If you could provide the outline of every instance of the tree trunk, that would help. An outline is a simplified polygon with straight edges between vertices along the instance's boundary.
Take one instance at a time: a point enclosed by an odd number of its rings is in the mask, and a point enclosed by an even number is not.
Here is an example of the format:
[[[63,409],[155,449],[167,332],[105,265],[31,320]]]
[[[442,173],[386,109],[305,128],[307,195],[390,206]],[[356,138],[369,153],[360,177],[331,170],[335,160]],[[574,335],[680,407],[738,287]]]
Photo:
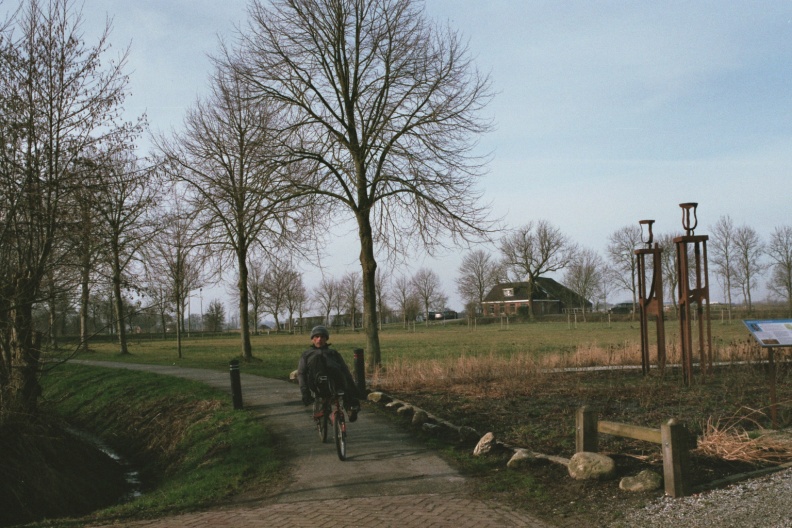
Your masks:
[[[535,319],[533,298],[534,288],[534,277],[529,275],[528,280],[528,307],[529,321],[534,323]]]
[[[177,356],[180,360],[182,357],[182,351],[183,317],[184,308],[184,304],[181,298],[180,290],[176,295],[176,300],[175,304],[176,308],[176,329]]]
[[[9,382],[0,398],[0,414],[11,412],[34,414],[37,409],[37,402],[41,389],[38,381],[41,335],[34,331],[32,313],[32,301],[35,297],[35,288],[30,279],[22,279],[17,282],[17,290],[10,316],[11,328],[9,346],[11,358],[9,377]]]
[[[89,298],[90,292],[89,288],[90,272],[90,262],[85,262],[90,260],[90,256],[84,255],[81,267],[80,302],[80,341],[78,347],[78,352],[88,352],[88,347],[89,331],[88,327],[89,323],[88,317],[89,307]]]
[[[56,301],[54,291],[55,289],[51,282],[50,294],[50,298],[48,304],[48,318],[49,320],[50,344],[53,350],[57,351],[59,347],[57,338],[58,334],[58,328]]]
[[[363,277],[363,300],[364,324],[367,337],[367,349],[366,353],[371,359],[371,367],[379,367],[381,363],[381,356],[376,313],[376,272],[377,264],[375,258],[372,231],[370,220],[367,212],[358,212],[357,217],[361,247],[360,260]]]
[[[118,334],[119,352],[122,355],[129,354],[127,343],[125,318],[121,287],[121,276],[119,268],[115,267],[113,275],[113,286],[114,308],[116,319],[116,326]]]
[[[248,308],[249,304],[248,285],[248,270],[246,260],[246,255],[243,250],[239,250],[237,255],[239,271],[239,281],[238,283],[239,297],[240,334],[241,334],[243,358],[247,363],[253,359],[249,323],[249,313]]]

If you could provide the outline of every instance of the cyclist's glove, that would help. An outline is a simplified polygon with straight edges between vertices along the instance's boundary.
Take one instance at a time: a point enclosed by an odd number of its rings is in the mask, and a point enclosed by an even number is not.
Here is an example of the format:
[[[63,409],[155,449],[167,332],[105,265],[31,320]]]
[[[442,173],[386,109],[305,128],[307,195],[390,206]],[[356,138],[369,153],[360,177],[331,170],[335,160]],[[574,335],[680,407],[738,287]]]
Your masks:
[[[310,405],[313,401],[313,399],[309,392],[308,393],[307,391],[302,393],[302,401],[305,406]]]

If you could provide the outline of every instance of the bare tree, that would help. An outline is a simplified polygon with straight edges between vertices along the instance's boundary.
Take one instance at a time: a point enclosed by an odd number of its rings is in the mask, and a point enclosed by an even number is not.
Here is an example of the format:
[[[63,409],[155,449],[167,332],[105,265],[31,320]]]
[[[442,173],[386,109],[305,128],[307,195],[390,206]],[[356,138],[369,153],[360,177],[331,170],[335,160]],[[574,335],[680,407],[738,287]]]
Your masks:
[[[84,352],[88,352],[89,342],[89,313],[90,295],[102,248],[101,239],[97,234],[99,219],[94,204],[102,178],[101,172],[98,168],[98,160],[91,159],[79,160],[75,163],[75,170],[83,182],[75,196],[75,211],[79,218],[78,224],[71,233],[76,252],[76,265],[79,276],[79,301],[80,339],[78,350]]]
[[[411,284],[410,279],[402,275],[395,279],[392,293],[392,297],[396,305],[397,310],[401,313],[404,328],[408,328],[408,322],[415,319],[420,310],[420,302]]]
[[[498,284],[501,271],[497,262],[485,251],[480,249],[469,252],[463,259],[458,270],[458,275],[456,282],[460,293],[465,301],[474,305],[476,311],[480,313],[483,301],[491,289]]]
[[[258,333],[259,320],[264,314],[265,293],[264,284],[266,273],[263,259],[252,259],[248,265],[248,297],[250,305],[249,314],[249,319],[252,319],[254,333]]]
[[[518,277],[517,281],[524,278],[528,284],[529,291],[533,292],[536,279],[546,274],[562,270],[567,267],[572,260],[577,250],[576,246],[558,228],[544,220],[536,222],[531,222],[517,229],[502,239],[500,243],[504,268]],[[528,299],[529,307],[529,318],[534,319],[532,295]]]
[[[214,299],[209,304],[206,312],[203,316],[204,321],[201,322],[209,332],[218,333],[224,331],[226,320],[226,312],[224,304],[218,299]]]
[[[265,310],[274,317],[276,329],[279,333],[281,327],[280,320],[280,316],[286,308],[290,290],[292,286],[294,271],[290,268],[282,264],[272,263],[264,276],[260,287],[263,293],[263,300],[262,305]]]
[[[732,297],[732,291],[735,272],[736,249],[736,230],[730,217],[726,215],[721,217],[714,226],[710,228],[711,233],[708,255],[710,262],[710,266],[722,286],[729,316],[731,321]]]
[[[782,298],[786,300],[788,316],[792,317],[792,226],[782,226],[774,229],[767,247],[767,254],[772,261],[772,274],[768,285],[770,289]]]
[[[581,298],[581,307],[585,322],[585,300],[594,299],[599,295],[602,290],[605,277],[605,264],[603,259],[596,251],[587,248],[579,250],[573,260],[572,260],[565,273],[564,278],[565,285],[578,294]]]
[[[673,240],[683,235],[679,234],[675,234],[663,235],[655,237],[657,245],[662,249],[661,256],[661,261],[663,284],[667,292],[664,298],[671,299],[672,304],[675,313],[678,313],[678,291],[679,280],[678,271],[676,265],[676,248]]]
[[[491,97],[488,79],[478,74],[460,37],[453,31],[427,23],[419,3],[412,0],[252,0],[249,11],[250,22],[235,52],[227,50],[226,59],[245,77],[254,92],[283,106],[287,116],[288,135],[284,136],[285,162],[313,164],[313,179],[294,182],[301,192],[320,195],[340,206],[329,210],[355,220],[359,235],[367,348],[374,366],[382,362],[376,318],[376,255],[378,251],[401,252],[417,243],[430,250],[443,242],[480,236],[487,231],[486,209],[479,205],[480,191],[475,186],[484,161],[473,155],[476,138],[490,128],[489,123],[478,116]]]
[[[387,279],[387,274],[382,271],[382,267],[377,269],[375,285],[377,296],[377,301],[376,305],[377,313],[377,318],[380,330],[382,328],[383,318],[389,310],[386,300],[390,294],[389,282]]]
[[[204,270],[208,257],[205,246],[201,244],[200,233],[196,228],[195,221],[198,211],[186,209],[177,186],[174,186],[167,207],[163,212],[158,232],[154,236],[146,252],[148,292],[164,292],[158,296],[164,325],[164,314],[171,309],[175,315],[177,343],[177,357],[182,358],[182,338],[184,330],[184,311],[190,291],[204,287],[207,281]]]
[[[307,293],[303,282],[302,275],[292,267],[289,271],[289,278],[286,291],[285,300],[285,307],[288,314],[288,328],[290,332],[294,332],[294,313],[300,314],[300,321],[302,312],[307,301]]]
[[[143,285],[142,264],[143,249],[153,237],[158,227],[155,212],[160,193],[159,187],[150,169],[138,167],[136,159],[126,156],[114,156],[100,169],[106,174],[105,183],[100,190],[100,198],[96,204],[99,221],[97,228],[101,238],[105,243],[103,258],[114,296],[114,305],[120,354],[128,354],[126,331],[128,323],[125,311],[123,291],[140,291]],[[132,269],[137,264],[139,269]]]
[[[429,313],[432,308],[440,309],[442,310],[447,302],[447,298],[441,290],[440,278],[435,272],[426,268],[421,268],[411,277],[411,285],[415,294],[420,300],[423,306],[426,325],[428,326],[429,320]]]
[[[767,265],[761,261],[765,251],[764,245],[758,234],[752,227],[742,226],[736,229],[734,242],[735,250],[735,282],[742,292],[745,305],[748,311],[752,313],[752,290],[757,286],[756,282],[759,276],[767,269]]]
[[[632,297],[633,307],[632,314],[636,313],[636,308],[638,292],[637,277],[637,258],[634,252],[642,243],[641,237],[642,235],[640,225],[628,225],[612,233],[609,237],[607,252],[612,272],[611,278],[617,287],[630,293]]]
[[[103,61],[108,47],[109,26],[92,46],[87,46],[80,32],[82,17],[69,0],[27,0],[10,27],[19,31],[19,39],[6,30],[0,39],[0,130],[3,146],[0,163],[0,239],[2,268],[0,292],[0,420],[9,409],[33,414],[37,410],[40,340],[33,324],[33,306],[42,301],[42,281],[62,257],[59,243],[79,216],[70,205],[81,183],[74,169],[75,162],[91,148],[123,137],[129,139],[129,129],[120,123],[120,108],[126,94],[127,79],[122,71],[126,61],[125,54],[108,63]]]
[[[345,311],[349,313],[351,322],[352,329],[355,330],[357,317],[362,296],[362,282],[360,274],[351,272],[344,275],[341,280],[340,285],[341,289],[340,293],[344,303]]]
[[[200,212],[199,221],[208,243],[223,260],[229,259],[237,269],[237,286],[242,355],[247,362],[252,359],[249,318],[248,265],[251,248],[255,245],[265,255],[270,255],[276,250],[288,250],[295,237],[304,233],[301,203],[284,201],[287,177],[278,170],[271,158],[277,128],[276,115],[271,107],[251,100],[250,94],[234,73],[218,68],[212,84],[211,95],[190,109],[185,120],[185,131],[172,142],[160,137],[159,146],[168,161],[177,168],[170,172],[173,178],[186,184],[191,208]]]
[[[314,298],[320,307],[324,317],[325,324],[330,325],[331,321],[330,317],[332,309],[337,303],[337,299],[340,295],[340,287],[337,281],[336,281],[331,278],[323,278],[319,285],[314,292]]]

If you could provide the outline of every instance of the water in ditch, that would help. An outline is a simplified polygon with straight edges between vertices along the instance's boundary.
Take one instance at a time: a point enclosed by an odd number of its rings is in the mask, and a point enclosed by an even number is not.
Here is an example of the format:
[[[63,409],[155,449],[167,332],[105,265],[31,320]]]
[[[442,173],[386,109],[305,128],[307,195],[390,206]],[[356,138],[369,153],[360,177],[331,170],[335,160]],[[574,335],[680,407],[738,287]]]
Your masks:
[[[118,503],[123,503],[128,502],[142,495],[143,488],[139,472],[121,455],[115,451],[100,438],[92,433],[70,427],[66,430],[74,436],[82,441],[91,445],[112,459],[122,467],[124,471],[124,479],[127,484],[127,489],[123,495],[118,499]]]

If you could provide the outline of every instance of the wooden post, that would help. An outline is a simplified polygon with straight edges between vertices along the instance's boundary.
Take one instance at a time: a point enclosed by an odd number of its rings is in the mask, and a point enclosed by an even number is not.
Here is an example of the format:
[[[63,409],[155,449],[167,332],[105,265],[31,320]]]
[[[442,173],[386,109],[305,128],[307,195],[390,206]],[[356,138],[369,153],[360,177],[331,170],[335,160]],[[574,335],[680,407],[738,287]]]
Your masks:
[[[689,442],[689,435],[684,425],[679,423],[674,418],[661,425],[661,431],[665,493],[674,498],[689,495],[690,486],[687,480],[689,469],[689,458],[688,454]]]
[[[576,414],[576,452],[598,452],[598,434],[597,423],[598,419],[596,411],[591,410],[587,405],[579,408]]]

